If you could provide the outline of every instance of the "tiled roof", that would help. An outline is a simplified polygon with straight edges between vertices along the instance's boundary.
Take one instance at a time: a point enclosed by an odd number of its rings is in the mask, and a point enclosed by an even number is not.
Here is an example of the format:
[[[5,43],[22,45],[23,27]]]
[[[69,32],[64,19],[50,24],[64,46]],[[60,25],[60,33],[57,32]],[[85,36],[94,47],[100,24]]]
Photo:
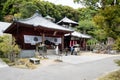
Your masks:
[[[25,19],[16,21],[18,22],[31,25],[36,26],[34,27],[39,26],[40,27],[41,26],[47,28],[60,30],[67,31],[72,31],[72,30],[65,28],[50,21],[41,16],[40,14],[36,12],[32,17]]]
[[[81,32],[73,31],[75,32],[71,33],[72,37],[73,36],[81,38],[91,38],[91,36],[85,34],[79,33]],[[69,36],[70,34],[64,34],[66,35],[64,36]]]
[[[64,22],[62,23],[66,23],[77,24],[78,26],[78,23],[74,21],[69,19],[70,18],[65,17],[58,22],[56,23],[58,24]]]

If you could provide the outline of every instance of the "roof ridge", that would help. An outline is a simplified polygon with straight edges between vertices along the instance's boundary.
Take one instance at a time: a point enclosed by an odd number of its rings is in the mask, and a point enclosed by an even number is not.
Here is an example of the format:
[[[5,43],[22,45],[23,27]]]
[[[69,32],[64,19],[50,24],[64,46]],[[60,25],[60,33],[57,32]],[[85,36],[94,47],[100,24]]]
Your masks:
[[[78,24],[79,23],[72,20],[65,16],[65,17],[56,23],[59,24],[61,22],[68,22],[66,21],[65,20],[65,19],[74,24]]]
[[[43,16],[37,12],[36,12],[33,14],[34,15],[29,18],[23,19],[16,20],[19,21],[26,21],[34,18],[38,16],[41,17]]]
[[[19,20],[17,22],[20,22],[20,23],[26,23],[26,24],[30,24],[34,26],[42,26],[42,27],[46,27],[46,28],[61,29],[62,30],[74,31],[59,25],[43,17],[37,12],[32,17],[26,19],[23,19],[23,20]],[[37,19],[38,21],[36,21],[34,20],[35,22],[30,22],[32,20],[38,17],[38,19]],[[40,22],[46,22],[44,24]],[[41,19],[41,21],[39,19]],[[50,25],[48,25],[49,23]],[[52,27],[53,25],[54,27]],[[51,26],[51,27],[50,26]],[[56,26],[56,27],[55,26]],[[58,28],[57,28],[58,27]]]

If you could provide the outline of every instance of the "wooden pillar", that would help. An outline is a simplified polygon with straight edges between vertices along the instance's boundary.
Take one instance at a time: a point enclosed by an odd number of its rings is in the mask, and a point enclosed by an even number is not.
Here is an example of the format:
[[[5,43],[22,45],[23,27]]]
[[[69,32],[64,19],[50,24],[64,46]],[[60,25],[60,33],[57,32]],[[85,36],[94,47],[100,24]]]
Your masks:
[[[62,52],[64,49],[64,34],[62,37]]]
[[[11,51],[9,57],[12,62],[16,61],[15,60],[15,55],[12,48],[11,47]],[[10,46],[13,46],[14,44],[14,39],[13,35],[9,38],[11,38],[11,42]]]
[[[13,45],[13,39],[14,39],[12,34],[11,37],[11,45]]]
[[[43,32],[42,37],[42,44],[44,44],[45,38],[45,34]]]

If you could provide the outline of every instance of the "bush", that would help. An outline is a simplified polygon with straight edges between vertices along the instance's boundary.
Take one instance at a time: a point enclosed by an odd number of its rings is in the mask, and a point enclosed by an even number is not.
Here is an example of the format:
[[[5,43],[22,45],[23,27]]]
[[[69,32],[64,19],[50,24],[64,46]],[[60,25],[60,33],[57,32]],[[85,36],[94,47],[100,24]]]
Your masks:
[[[120,66],[120,60],[115,60],[115,63],[119,64],[117,65]]]
[[[0,49],[1,57],[8,57],[9,55],[10,60],[13,61],[14,61],[14,58],[15,56],[16,58],[16,54],[17,56],[20,52],[20,49],[18,45],[16,44],[15,39],[14,37],[13,39],[11,35],[2,35],[4,36],[0,36]],[[13,56],[11,55],[14,55],[14,57]]]
[[[3,52],[1,50],[0,52],[0,57],[3,58],[5,57]]]
[[[104,77],[97,79],[100,80],[120,80],[120,70],[116,71],[104,76]]]
[[[3,61],[7,63],[7,64],[11,62],[8,58],[2,58]]]
[[[113,44],[113,48],[116,50],[119,50],[120,52],[120,38],[119,36],[116,40],[114,46]]]

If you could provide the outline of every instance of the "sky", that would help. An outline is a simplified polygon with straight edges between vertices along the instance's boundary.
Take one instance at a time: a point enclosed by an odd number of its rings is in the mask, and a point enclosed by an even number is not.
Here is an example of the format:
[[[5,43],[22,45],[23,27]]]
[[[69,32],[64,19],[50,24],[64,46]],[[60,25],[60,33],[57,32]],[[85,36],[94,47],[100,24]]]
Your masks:
[[[74,3],[73,0],[45,0],[43,1],[48,1],[58,5],[59,4],[63,5],[64,6],[68,6],[72,7],[76,9],[78,8],[82,8],[83,6],[80,4]]]

